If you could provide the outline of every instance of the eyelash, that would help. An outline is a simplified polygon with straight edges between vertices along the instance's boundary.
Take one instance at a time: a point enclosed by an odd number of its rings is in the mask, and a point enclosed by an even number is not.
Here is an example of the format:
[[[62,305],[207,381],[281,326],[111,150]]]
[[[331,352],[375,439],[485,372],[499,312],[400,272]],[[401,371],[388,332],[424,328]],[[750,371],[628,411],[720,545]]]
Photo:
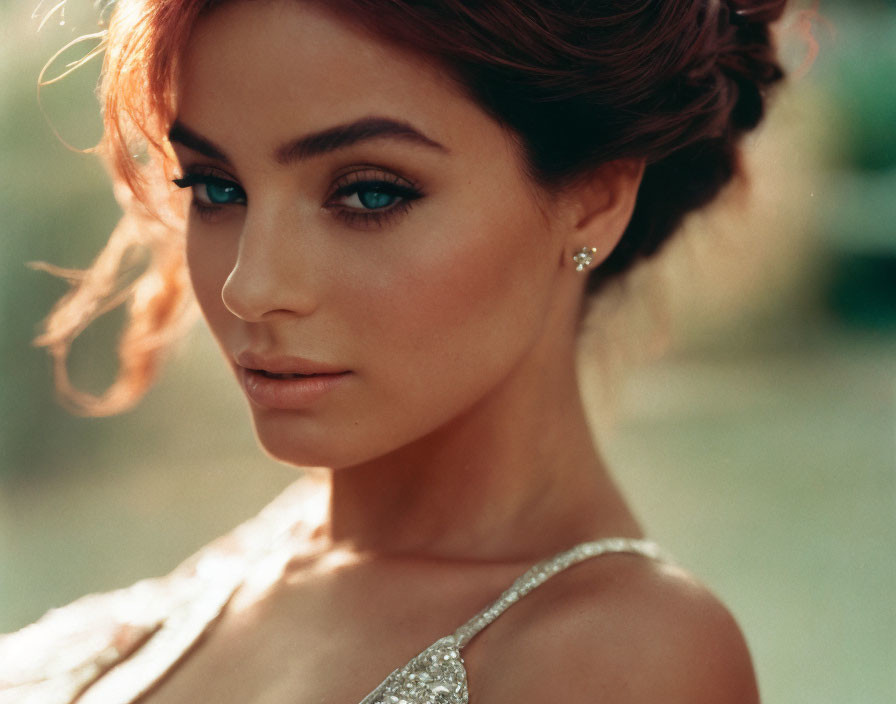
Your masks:
[[[382,227],[404,214],[424,195],[418,186],[396,175],[370,169],[347,174],[335,183],[331,194],[323,205],[349,225],[363,229]],[[201,219],[210,221],[228,205],[246,205],[246,195],[236,182],[207,171],[196,169],[186,172],[182,178],[174,179],[173,183],[180,188],[193,188],[200,185],[239,190],[241,200],[232,203],[210,204],[199,200],[194,189],[191,205]],[[370,191],[375,191],[399,199],[391,205],[383,208],[369,209],[351,208],[340,205],[337,200]]]
[[[244,205],[246,196],[240,187],[233,181],[206,171],[194,170],[185,173],[183,177],[173,180],[174,185],[181,189],[190,188],[201,185],[207,186],[217,186],[221,188],[235,188],[242,192],[243,202],[239,203],[222,204],[216,205],[205,203],[199,200],[194,189],[191,201],[191,205],[202,220],[211,220],[215,214],[219,213],[225,205]]]
[[[382,227],[406,213],[424,194],[415,184],[394,174],[369,169],[365,171],[356,171],[345,175],[335,184],[333,193],[326,199],[325,206],[350,225],[362,228]],[[376,191],[399,199],[388,207],[377,209],[364,209],[350,208],[337,204],[336,200],[353,195],[358,195],[364,191]]]

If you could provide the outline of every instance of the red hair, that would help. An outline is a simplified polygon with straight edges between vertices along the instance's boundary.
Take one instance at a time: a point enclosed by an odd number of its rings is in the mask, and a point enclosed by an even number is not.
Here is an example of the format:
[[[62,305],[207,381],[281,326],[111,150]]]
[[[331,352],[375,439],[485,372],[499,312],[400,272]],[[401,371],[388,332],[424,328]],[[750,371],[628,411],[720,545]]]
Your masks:
[[[52,309],[35,344],[47,347],[53,360],[58,395],[75,411],[87,415],[109,415],[131,408],[152,385],[165,352],[197,317],[185,262],[183,216],[174,205],[169,184],[175,161],[165,138],[174,107],[175,60],[186,45],[195,19],[207,4],[207,0],[123,0],[117,3],[103,41],[105,52],[100,91],[104,125],[103,139],[96,149],[108,166],[123,215],[102,252],[88,269],[80,272],[42,264],[37,266],[68,280],[72,288]],[[72,342],[94,319],[127,301],[127,322],[118,344],[119,370],[115,382],[99,396],[74,388],[68,376],[67,360]],[[150,259],[143,273],[132,283],[122,286],[122,272],[136,253],[147,252]]]
[[[618,247],[589,278],[591,290],[659,250],[687,213],[709,202],[738,171],[738,141],[759,123],[764,113],[766,89],[783,78],[770,37],[769,24],[782,15],[786,0],[492,0],[483,4],[460,0],[327,0],[324,5],[386,40],[435,58],[483,109],[517,135],[531,178],[545,188],[563,188],[605,161],[622,158],[645,159],[647,166],[633,217]],[[198,17],[224,0],[117,0],[105,39],[106,51],[101,89],[105,131],[99,150],[109,165],[125,214],[102,253],[86,272],[58,271],[71,280],[74,288],[52,311],[36,344],[47,345],[54,358],[58,389],[84,413],[99,415],[117,412],[134,404],[151,384],[166,347],[183,329],[193,309],[184,256],[184,222],[167,185],[175,164],[166,136],[175,111],[177,66]],[[71,342],[88,323],[127,295],[130,316],[119,346],[121,366],[117,380],[105,394],[96,397],[73,389],[66,374],[66,359]],[[122,262],[134,246],[147,248],[152,262],[132,286],[121,292],[118,280]]]

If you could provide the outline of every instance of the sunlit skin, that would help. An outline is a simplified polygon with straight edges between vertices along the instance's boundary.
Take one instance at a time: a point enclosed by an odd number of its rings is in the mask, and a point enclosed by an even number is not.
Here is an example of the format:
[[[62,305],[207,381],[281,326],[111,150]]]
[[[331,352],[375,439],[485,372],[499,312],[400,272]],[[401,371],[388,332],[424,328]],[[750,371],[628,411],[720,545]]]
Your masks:
[[[610,535],[641,536],[641,530],[607,474],[591,439],[577,384],[574,356],[585,282],[571,258],[583,246],[596,247],[598,261],[611,252],[630,217],[642,169],[639,163],[612,163],[563,193],[543,191],[527,176],[514,138],[463,93],[438,65],[380,40],[311,3],[270,0],[227,3],[199,21],[184,60],[172,143],[193,198],[187,236],[190,275],[203,315],[235,373],[239,354],[298,356],[346,374],[321,397],[299,409],[273,409],[248,401],[259,442],[270,455],[309,471],[309,491],[319,489],[325,515],[299,553],[243,589],[211,639],[149,701],[251,701],[263,690],[270,701],[351,702],[372,689],[388,672],[491,600],[530,563],[582,541]],[[608,565],[644,589],[696,590],[690,579],[623,556],[558,577],[553,598],[587,594]],[[416,138],[391,127],[388,133],[284,159],[283,145],[364,119],[389,120],[415,130]],[[498,623],[488,637],[472,643],[465,656],[482,702],[512,701],[506,680],[477,671],[477,665],[509,654]],[[281,657],[288,647],[290,666],[273,675],[260,665],[232,674],[234,664]],[[531,605],[506,616],[504,629],[519,628],[540,606],[534,594]],[[355,192],[349,187],[358,181],[398,185]],[[326,669],[331,656],[351,664],[350,671]],[[570,636],[543,631],[545,648]],[[603,603],[614,606],[612,588]]]
[[[200,26],[186,58],[177,122],[221,149],[229,164],[175,143],[184,173],[206,172],[235,183],[246,194],[207,217],[193,211],[188,232],[188,256],[193,285],[206,318],[231,365],[239,352],[298,356],[351,372],[340,386],[305,410],[271,410],[250,403],[259,440],[270,454],[291,464],[333,467],[333,539],[376,551],[504,557],[513,547],[494,545],[496,534],[535,554],[593,534],[598,525],[581,526],[581,535],[543,536],[542,520],[593,513],[568,505],[571,497],[598,496],[599,465],[585,426],[574,371],[575,339],[584,280],[570,259],[578,245],[610,246],[619,233],[606,232],[595,222],[584,233],[574,226],[581,210],[543,196],[525,174],[511,137],[437,70],[417,58],[375,43],[320,13],[283,3],[265,3],[250,9],[240,4],[217,13]],[[296,138],[373,116],[407,122],[441,148],[399,138],[382,137],[283,166],[272,157],[278,147]],[[356,194],[328,203],[334,189],[360,176],[412,184],[422,195],[405,211],[398,200],[379,223],[353,220],[364,213]],[[523,535],[513,523],[524,509],[538,527],[537,534]],[[196,196],[208,201],[209,188],[199,185]]]

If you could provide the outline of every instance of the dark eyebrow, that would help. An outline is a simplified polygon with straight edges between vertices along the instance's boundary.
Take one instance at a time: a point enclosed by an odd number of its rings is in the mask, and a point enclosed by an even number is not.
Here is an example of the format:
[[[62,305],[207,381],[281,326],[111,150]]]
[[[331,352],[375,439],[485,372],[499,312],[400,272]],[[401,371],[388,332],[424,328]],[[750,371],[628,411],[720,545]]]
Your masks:
[[[444,146],[421,133],[407,123],[380,117],[367,117],[348,124],[341,125],[302,137],[279,147],[275,153],[275,160],[282,164],[287,164],[347,147],[363,141],[385,137],[407,141],[448,152]]]
[[[443,151],[448,151],[444,146],[426,136],[407,123],[380,117],[368,117],[343,125],[337,126],[296,139],[278,147],[274,153],[274,159],[279,163],[286,165],[296,161],[320,155],[372,139],[386,137],[415,143]],[[209,140],[199,135],[176,119],[170,129],[168,136],[170,142],[180,144],[207,157],[231,165],[230,161],[222,149]]]
[[[172,143],[178,143],[209,158],[217,160],[231,166],[231,162],[221,148],[188,128],[182,123],[175,119],[169,131],[168,140]]]

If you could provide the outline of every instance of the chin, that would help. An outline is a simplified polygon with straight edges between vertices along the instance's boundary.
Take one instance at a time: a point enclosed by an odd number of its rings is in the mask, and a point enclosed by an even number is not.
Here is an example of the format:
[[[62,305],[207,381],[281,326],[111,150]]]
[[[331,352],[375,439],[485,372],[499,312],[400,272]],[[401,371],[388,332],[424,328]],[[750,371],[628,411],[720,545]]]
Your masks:
[[[295,412],[273,411],[253,409],[252,415],[256,440],[266,455],[279,462],[298,467],[324,467],[335,469],[357,465],[387,452],[389,448],[381,448],[381,442],[366,442],[372,439],[370,429],[364,430],[357,422],[341,427],[316,417],[302,416]]]
[[[253,423],[256,439],[260,447],[266,455],[279,462],[298,467],[317,466],[328,467],[333,466],[345,449],[345,444],[341,443],[344,447],[337,447],[338,434],[325,428],[314,428],[311,420],[284,417],[287,413],[253,410]]]

